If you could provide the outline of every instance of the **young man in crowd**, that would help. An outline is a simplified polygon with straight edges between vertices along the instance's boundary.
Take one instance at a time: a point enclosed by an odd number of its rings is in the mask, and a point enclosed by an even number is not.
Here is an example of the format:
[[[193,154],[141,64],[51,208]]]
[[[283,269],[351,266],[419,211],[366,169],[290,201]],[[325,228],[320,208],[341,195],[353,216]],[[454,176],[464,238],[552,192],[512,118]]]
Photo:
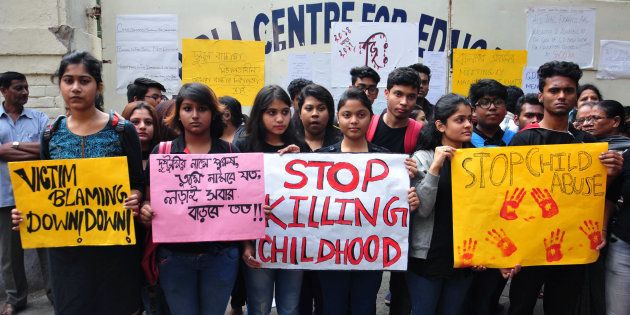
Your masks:
[[[473,130],[471,142],[476,148],[489,147],[500,147],[508,145],[515,133],[509,129],[502,130],[501,125],[507,113],[506,104],[507,88],[496,80],[490,79],[482,79],[471,85],[468,97],[472,104],[477,117],[477,123]],[[497,310],[499,299],[507,280],[503,278],[498,269],[488,269],[481,271],[476,271],[473,275],[473,281],[470,287],[466,303],[467,314],[495,314]]]
[[[501,130],[511,130],[512,132],[516,132],[520,129],[517,126],[514,121],[516,104],[518,99],[524,95],[524,93],[522,89],[516,86],[507,86],[506,107],[507,110],[505,118],[501,124]]]
[[[28,287],[24,264],[24,255],[19,232],[12,230],[11,210],[16,206],[7,162],[15,161],[36,160],[40,158],[40,139],[48,124],[48,118],[44,113],[23,107],[28,102],[29,90],[26,78],[23,74],[15,72],[0,73],[0,91],[4,99],[0,113],[0,239],[2,274],[5,284],[7,299],[0,314],[5,315],[12,315],[26,306],[28,294]],[[37,250],[45,284],[48,288],[46,249]]]
[[[389,74],[387,82],[387,87],[384,93],[387,103],[386,111],[381,115],[374,115],[368,129],[368,141],[385,148],[394,153],[400,153],[413,154],[421,129],[420,124],[409,117],[416,103],[419,87],[418,73],[413,69],[406,67],[396,69]],[[410,304],[404,272],[392,272],[390,279],[391,300],[390,307],[390,314],[410,314]]]
[[[537,124],[543,119],[544,115],[544,109],[538,98],[538,95],[534,93],[530,93],[520,97],[517,101],[515,108],[514,117],[514,121],[520,130],[531,124]]]
[[[377,86],[380,81],[380,77],[377,72],[373,69],[369,67],[365,66],[359,66],[351,69],[350,73],[351,77],[351,86],[364,90],[370,101],[373,104],[376,99],[378,95],[379,90]]]
[[[298,78],[293,80],[288,84],[287,91],[288,92],[292,102],[292,110],[294,113],[299,111],[298,98],[298,96],[302,89],[306,86],[313,83],[313,81],[306,79],[302,78]],[[299,112],[298,115],[299,117]]]
[[[578,82],[582,75],[582,71],[576,63],[554,61],[543,64],[538,70],[539,84],[539,99],[544,107],[544,116],[538,125],[534,125],[518,133],[512,140],[510,145],[537,145],[582,143],[575,134],[581,131],[569,132],[569,126],[568,115],[570,110],[576,106]],[[519,273],[515,275],[515,269],[500,269],[505,278],[513,276],[510,291],[510,314],[532,314],[542,285],[545,289],[543,305],[546,314],[572,314],[578,302],[584,279],[586,265],[559,265],[557,266],[535,266],[522,268]],[[623,163],[622,155],[613,151],[608,151],[601,154],[598,159],[607,167],[608,184],[620,173]]]
[[[475,147],[486,147],[507,146],[515,133],[507,128],[504,132],[500,127],[507,113],[506,104],[507,92],[507,88],[496,80],[490,79],[482,79],[471,85],[469,92],[469,98],[474,108],[474,111],[477,117],[477,123],[474,129],[471,141]]]
[[[416,101],[416,109],[422,110],[425,114],[427,120],[431,120],[433,117],[433,106],[426,97],[428,95],[431,76],[431,72],[430,68],[425,65],[421,63],[416,63],[408,67],[413,69],[419,73],[419,80],[418,97]]]
[[[151,106],[156,107],[162,100],[163,96],[162,92],[166,92],[164,86],[158,82],[147,78],[138,78],[132,83],[127,86],[127,96],[128,102],[140,101],[144,101],[151,105]]]

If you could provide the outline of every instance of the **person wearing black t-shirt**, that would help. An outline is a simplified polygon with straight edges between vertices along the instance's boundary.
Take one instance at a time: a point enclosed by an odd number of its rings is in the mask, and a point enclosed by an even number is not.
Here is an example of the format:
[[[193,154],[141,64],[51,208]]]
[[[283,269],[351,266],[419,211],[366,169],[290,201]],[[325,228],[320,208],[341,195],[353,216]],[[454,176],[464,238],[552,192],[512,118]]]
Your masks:
[[[512,140],[510,145],[539,145],[579,143],[578,136],[569,130],[568,115],[570,110],[576,106],[578,81],[582,77],[582,72],[577,64],[570,62],[563,62],[553,61],[542,65],[538,70],[539,82],[539,98],[544,107],[544,117],[538,125],[534,125],[519,132]],[[509,314],[532,314],[541,288],[544,284],[545,290],[543,305],[546,314],[565,314],[572,313],[578,302],[584,278],[585,265],[562,265],[558,266],[539,266],[525,267],[517,274],[519,266],[513,269],[500,269],[504,277],[513,277],[510,292],[510,303]],[[601,154],[599,158],[607,169],[608,183],[620,173],[623,162],[621,155],[612,151],[608,151]],[[604,211],[604,209],[593,209],[593,211]]]

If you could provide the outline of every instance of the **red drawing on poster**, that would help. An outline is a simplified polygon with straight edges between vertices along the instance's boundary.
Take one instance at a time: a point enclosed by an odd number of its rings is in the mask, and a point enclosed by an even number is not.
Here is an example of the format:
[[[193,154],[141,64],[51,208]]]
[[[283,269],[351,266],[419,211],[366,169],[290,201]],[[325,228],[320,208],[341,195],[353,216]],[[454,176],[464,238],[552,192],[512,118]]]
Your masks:
[[[542,190],[539,188],[533,188],[530,193],[542,211],[542,216],[545,218],[551,218],[559,213],[558,205],[557,204],[547,189]]]
[[[364,41],[359,43],[360,47],[360,53],[365,53],[365,61],[364,65],[374,68],[376,70],[383,68],[387,65],[388,61],[387,53],[388,43],[387,37],[383,32],[378,32],[371,35]]]
[[[585,220],[584,225],[579,227],[580,231],[587,236],[590,241],[590,249],[596,250],[599,245],[603,242],[602,237],[602,232],[599,226],[599,222],[590,220]]]
[[[517,248],[513,241],[508,237],[503,229],[500,229],[498,232],[495,228],[491,230],[486,232],[490,237],[485,239],[485,240],[497,246],[501,250],[503,257],[508,257],[512,255],[517,249]]]
[[[546,261],[551,262],[558,261],[562,259],[563,255],[561,251],[561,245],[563,241],[565,235],[565,231],[561,231],[559,228],[550,233],[549,239],[545,238],[543,240],[546,251]]]
[[[507,220],[513,220],[518,218],[516,211],[523,199],[526,194],[525,188],[516,188],[512,194],[508,196],[509,190],[506,191],[503,204],[500,212],[500,216]]]

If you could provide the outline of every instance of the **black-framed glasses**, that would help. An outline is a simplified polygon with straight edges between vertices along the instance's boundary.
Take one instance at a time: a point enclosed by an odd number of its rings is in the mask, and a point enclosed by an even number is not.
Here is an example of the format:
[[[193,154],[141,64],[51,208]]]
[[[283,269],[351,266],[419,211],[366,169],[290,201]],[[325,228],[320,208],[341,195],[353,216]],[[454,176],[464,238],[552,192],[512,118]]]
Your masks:
[[[378,87],[375,85],[369,85],[359,84],[355,86],[355,87],[364,91],[366,91],[370,94],[374,94],[378,92]]]
[[[159,95],[156,94],[152,95],[145,95],[145,98],[151,98],[155,100],[156,101],[161,101],[162,99],[162,95]]]
[[[498,98],[493,99],[485,98],[481,98],[476,102],[475,106],[479,106],[483,109],[488,109],[492,103],[493,104],[494,104],[496,108],[506,106],[506,104],[505,100]]]

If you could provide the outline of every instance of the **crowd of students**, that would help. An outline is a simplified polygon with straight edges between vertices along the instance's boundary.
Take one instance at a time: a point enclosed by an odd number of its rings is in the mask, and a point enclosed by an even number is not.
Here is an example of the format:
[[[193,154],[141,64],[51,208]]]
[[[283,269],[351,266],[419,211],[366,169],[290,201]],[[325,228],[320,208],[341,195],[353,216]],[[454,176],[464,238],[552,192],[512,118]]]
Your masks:
[[[434,106],[426,99],[431,69],[421,64],[397,68],[389,74],[384,94],[388,107],[381,113],[373,113],[372,104],[379,94],[380,76],[368,66],[351,69],[351,84],[335,105],[330,91],[303,78],[292,82],[286,91],[278,85],[267,85],[256,94],[249,117],[243,115],[240,102],[229,96],[217,97],[212,88],[200,83],[184,84],[172,101],[165,98],[162,84],[141,77],[128,86],[128,104],[120,114],[103,112],[101,62],[86,52],[75,52],[63,57],[57,73],[59,88],[68,113],[49,124],[46,115],[24,107],[29,96],[26,77],[13,71],[0,74],[0,90],[5,98],[0,113],[0,236],[3,274],[7,287],[7,300],[1,314],[14,314],[26,306],[27,288],[17,224],[24,219],[14,200],[6,166],[7,161],[127,156],[131,193],[123,205],[137,214],[137,246],[63,247],[39,251],[51,298],[56,314],[137,314],[143,310],[150,314],[224,314],[231,297],[230,312],[240,314],[245,303],[249,314],[269,314],[274,300],[278,314],[375,314],[377,294],[382,282],[383,271],[323,271],[264,269],[256,256],[253,241],[152,244],[151,221],[157,214],[151,208],[148,158],[151,153],[196,154],[255,152],[286,154],[293,152],[337,153],[342,152],[398,153],[410,155],[405,163],[412,183],[407,196],[412,215],[410,225],[408,271],[390,273],[390,314],[494,314],[507,279],[511,279],[509,314],[531,314],[544,285],[544,311],[549,314],[570,314],[585,306],[579,301],[589,300],[587,313],[630,314],[630,269],[630,205],[621,202],[630,192],[629,140],[626,136],[626,109],[618,101],[604,100],[595,86],[578,84],[583,72],[571,62],[549,62],[538,68],[540,94],[526,94],[488,78],[472,84],[468,97],[452,94],[443,95]],[[607,141],[611,150],[601,154],[600,161],[606,166],[609,183],[605,209],[591,209],[606,213],[603,242],[597,249],[608,250],[595,264],[492,269],[481,266],[454,268],[450,159],[458,149],[515,145],[562,144]],[[153,256],[146,256],[149,248],[154,249]]]

